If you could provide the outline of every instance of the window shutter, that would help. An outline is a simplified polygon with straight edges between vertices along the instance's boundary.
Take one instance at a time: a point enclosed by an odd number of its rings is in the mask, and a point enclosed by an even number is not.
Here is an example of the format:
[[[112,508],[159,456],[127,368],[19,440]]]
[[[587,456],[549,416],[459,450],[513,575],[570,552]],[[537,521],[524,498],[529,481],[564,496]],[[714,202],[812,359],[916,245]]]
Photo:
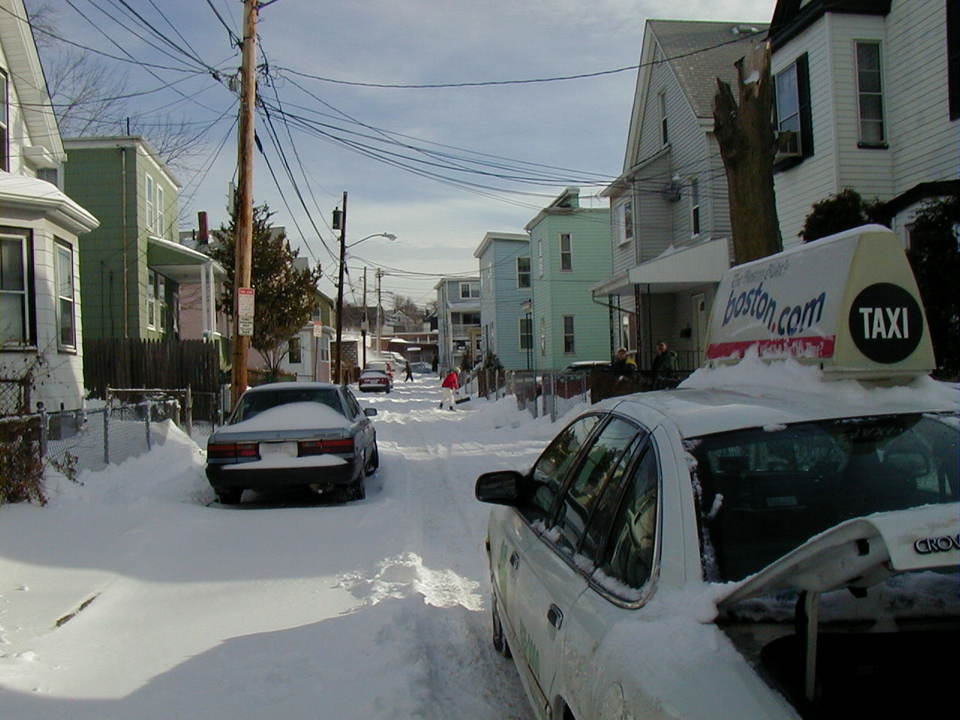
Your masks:
[[[805,158],[813,156],[814,150],[811,101],[808,62],[808,57],[805,52],[796,60],[799,108],[800,112],[801,140],[801,155]]]

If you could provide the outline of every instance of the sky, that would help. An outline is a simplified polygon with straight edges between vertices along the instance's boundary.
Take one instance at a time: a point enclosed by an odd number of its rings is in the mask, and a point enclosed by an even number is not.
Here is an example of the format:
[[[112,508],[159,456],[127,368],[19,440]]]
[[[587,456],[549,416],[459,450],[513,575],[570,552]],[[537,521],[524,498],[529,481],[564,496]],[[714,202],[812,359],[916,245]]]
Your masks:
[[[295,246],[326,271],[320,289],[333,295],[339,234],[330,228],[332,211],[347,191],[347,244],[379,232],[397,235],[395,242],[372,236],[350,251],[348,301],[361,301],[363,266],[370,267],[369,287],[372,291],[374,268],[383,268],[382,289],[422,304],[437,297],[434,288],[440,276],[476,276],[479,267],[473,253],[487,231],[517,232],[567,186],[579,186],[588,206],[605,204],[592,197],[621,172],[645,20],[653,18],[769,22],[776,0],[693,0],[679,4],[656,0],[598,0],[588,4],[571,0],[407,0],[370,0],[360,3],[319,3],[314,0],[276,0],[260,10],[260,91],[266,106],[255,122],[264,153],[255,157],[254,201],[268,204]],[[56,32],[83,47],[109,54],[100,60],[142,94],[126,100],[122,115],[142,124],[188,120],[200,135],[200,152],[175,172],[182,183],[181,216],[189,227],[200,210],[207,210],[212,228],[224,221],[228,186],[236,172],[236,96],[226,78],[237,70],[241,58],[229,38],[240,33],[242,2],[236,0],[29,0],[28,5],[53,4]],[[538,83],[469,84],[562,77],[603,72],[588,78]],[[371,87],[371,85],[459,85],[441,88]],[[117,117],[117,133],[124,133],[124,117]],[[502,176],[519,174],[526,179],[516,182]]]

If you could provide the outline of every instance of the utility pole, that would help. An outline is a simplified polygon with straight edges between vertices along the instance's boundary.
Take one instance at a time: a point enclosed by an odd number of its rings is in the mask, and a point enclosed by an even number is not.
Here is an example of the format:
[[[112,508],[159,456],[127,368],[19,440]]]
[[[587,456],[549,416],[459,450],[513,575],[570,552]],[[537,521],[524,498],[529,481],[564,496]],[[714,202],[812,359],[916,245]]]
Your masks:
[[[377,342],[376,346],[378,357],[381,351],[382,339],[381,341],[382,329],[382,308],[381,285],[381,279],[384,273],[382,269],[378,269],[376,273],[377,287],[377,329],[376,334]]]
[[[365,367],[367,359],[366,344],[368,325],[367,300],[367,267],[364,265],[363,288],[363,310],[361,323],[362,345],[362,357],[363,367]]]
[[[248,297],[251,290],[253,204],[253,173],[254,115],[256,100],[256,30],[259,5],[259,0],[245,0],[242,57],[242,77],[238,150],[239,178],[237,230],[235,242],[234,293],[234,342],[232,384],[232,397],[234,406],[248,385],[247,358],[252,330],[249,326],[241,328],[240,298],[243,294]]]
[[[344,190],[342,198],[342,211],[334,209],[333,229],[340,229],[340,243],[337,300],[336,311],[336,349],[334,371],[334,382],[342,384],[342,323],[343,301],[343,287],[345,267],[346,245],[347,203],[347,192]]]

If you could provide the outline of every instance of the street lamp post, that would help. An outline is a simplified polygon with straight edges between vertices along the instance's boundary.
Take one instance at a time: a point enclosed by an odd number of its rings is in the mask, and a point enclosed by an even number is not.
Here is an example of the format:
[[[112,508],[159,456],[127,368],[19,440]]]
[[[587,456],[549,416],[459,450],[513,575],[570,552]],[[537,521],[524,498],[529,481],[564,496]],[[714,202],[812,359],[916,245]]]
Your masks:
[[[353,247],[366,240],[375,237],[384,237],[391,241],[396,239],[396,235],[384,232],[371,234],[349,244],[346,243],[346,217],[347,193],[343,192],[343,210],[335,209],[333,219],[333,227],[340,230],[340,245],[338,277],[338,287],[336,313],[336,350],[333,380],[339,384],[343,384],[342,367],[342,336],[343,286],[345,270],[347,248]]]

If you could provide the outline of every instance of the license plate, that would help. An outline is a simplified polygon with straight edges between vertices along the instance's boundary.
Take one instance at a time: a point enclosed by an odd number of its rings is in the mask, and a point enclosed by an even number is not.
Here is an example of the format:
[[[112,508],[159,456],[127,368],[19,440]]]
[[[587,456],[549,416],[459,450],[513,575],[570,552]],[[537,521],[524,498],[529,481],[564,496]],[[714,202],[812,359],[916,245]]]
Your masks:
[[[298,446],[296,442],[274,442],[272,443],[260,443],[260,453],[261,457],[272,456],[279,456],[298,457]]]

